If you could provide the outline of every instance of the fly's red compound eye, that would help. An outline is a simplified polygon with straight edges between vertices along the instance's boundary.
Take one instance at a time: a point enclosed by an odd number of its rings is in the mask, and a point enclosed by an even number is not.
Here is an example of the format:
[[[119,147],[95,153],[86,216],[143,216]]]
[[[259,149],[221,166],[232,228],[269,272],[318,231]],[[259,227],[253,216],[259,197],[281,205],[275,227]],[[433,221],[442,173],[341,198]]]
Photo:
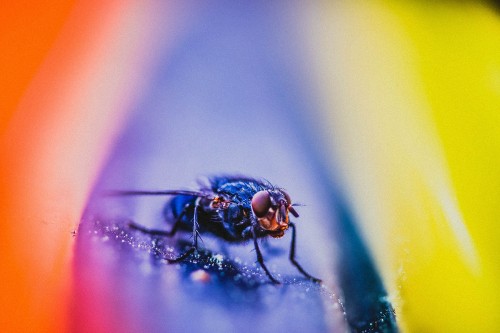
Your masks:
[[[270,195],[268,191],[258,191],[252,198],[251,204],[253,212],[254,212],[257,217],[265,217],[271,207],[271,202]]]

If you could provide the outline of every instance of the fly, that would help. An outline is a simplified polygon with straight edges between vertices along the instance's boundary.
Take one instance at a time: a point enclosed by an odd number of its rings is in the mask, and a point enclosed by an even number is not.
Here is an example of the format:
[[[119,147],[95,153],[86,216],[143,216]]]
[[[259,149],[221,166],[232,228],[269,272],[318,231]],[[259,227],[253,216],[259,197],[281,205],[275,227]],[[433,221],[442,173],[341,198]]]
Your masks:
[[[174,218],[174,223],[170,231],[149,229],[133,222],[129,226],[146,234],[171,237],[179,230],[192,231],[192,244],[190,249],[173,259],[165,259],[170,263],[176,263],[184,260],[198,249],[198,239],[201,233],[210,233],[226,241],[235,243],[253,240],[258,262],[270,280],[276,284],[280,283],[270,272],[264,262],[263,256],[258,244],[258,239],[266,237],[281,238],[288,229],[292,231],[289,259],[294,266],[307,278],[317,283],[322,282],[305,271],[295,258],[296,227],[289,217],[290,213],[296,218],[300,217],[295,209],[290,197],[284,189],[275,186],[267,181],[238,176],[218,176],[209,179],[208,185],[202,185],[198,191],[182,190],[150,191],[114,191],[110,194],[127,196],[132,195],[172,195],[173,197],[166,205],[165,212]]]

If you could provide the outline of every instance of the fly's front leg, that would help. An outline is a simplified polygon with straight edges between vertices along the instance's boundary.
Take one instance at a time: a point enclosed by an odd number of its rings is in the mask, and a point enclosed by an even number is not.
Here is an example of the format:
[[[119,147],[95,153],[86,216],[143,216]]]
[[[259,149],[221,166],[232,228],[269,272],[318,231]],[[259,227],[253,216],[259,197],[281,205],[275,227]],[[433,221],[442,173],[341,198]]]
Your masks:
[[[296,231],[295,224],[291,222],[290,221],[289,225],[292,229],[292,238],[291,243],[290,254],[289,258],[293,265],[306,277],[316,283],[320,283],[322,281],[321,280],[312,276],[304,270],[301,266],[295,259],[295,247]]]
[[[280,282],[274,278],[264,263],[263,257],[258,244],[257,240],[256,227],[255,227],[253,228],[252,229],[252,234],[255,248],[257,256],[257,260],[266,274],[269,278],[274,284],[280,284]]]
[[[198,246],[198,240],[199,234],[198,230],[199,226],[198,222],[198,218],[199,200],[197,200],[195,204],[193,218],[193,242],[191,248],[182,254],[178,257],[174,259],[165,259],[170,263],[176,263],[182,261],[197,250]]]

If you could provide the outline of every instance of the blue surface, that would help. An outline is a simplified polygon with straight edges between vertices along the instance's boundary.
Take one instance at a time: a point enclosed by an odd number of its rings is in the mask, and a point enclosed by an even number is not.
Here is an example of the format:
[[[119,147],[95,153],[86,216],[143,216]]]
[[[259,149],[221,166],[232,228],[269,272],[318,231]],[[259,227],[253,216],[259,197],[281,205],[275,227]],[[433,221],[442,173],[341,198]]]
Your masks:
[[[328,166],[315,132],[315,111],[306,82],[307,63],[303,61],[293,19],[300,6],[290,4],[285,8],[264,1],[251,2],[221,2],[224,6],[197,7],[192,20],[180,28],[177,42],[156,67],[156,74],[147,93],[135,107],[134,114],[115,147],[91,197],[80,228],[76,255],[75,276],[86,288],[85,293],[106,292],[117,299],[109,316],[117,316],[130,331],[175,332],[343,332],[347,330],[358,332],[397,332],[391,306],[385,299],[386,293],[368,252],[358,234],[351,214],[334,179],[329,179]],[[264,256],[272,271],[286,283],[278,287],[270,285],[255,261],[252,245],[231,246],[213,237],[203,237],[201,257],[178,265],[168,265],[161,259],[164,254],[178,253],[191,235],[182,234],[172,239],[153,238],[127,228],[126,223],[131,220],[149,227],[169,229],[161,217],[165,198],[105,198],[99,194],[106,189],[142,189],[146,190],[196,188],[195,177],[221,173],[235,173],[264,178],[286,189],[294,201],[307,204],[297,208],[301,217],[296,219],[299,260],[308,272],[325,280],[322,288],[305,280],[288,261],[289,236],[268,242]],[[108,285],[93,285],[89,277],[98,270]],[[193,273],[201,269],[208,273],[209,282],[199,282]],[[76,315],[75,328],[86,319]]]

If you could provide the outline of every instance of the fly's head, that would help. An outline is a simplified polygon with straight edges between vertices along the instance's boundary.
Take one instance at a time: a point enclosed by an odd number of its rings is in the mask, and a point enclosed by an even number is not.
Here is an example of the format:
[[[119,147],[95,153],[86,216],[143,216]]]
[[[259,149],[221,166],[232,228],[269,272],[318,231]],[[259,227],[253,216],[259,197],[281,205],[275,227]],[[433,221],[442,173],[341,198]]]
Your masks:
[[[295,217],[299,216],[295,209],[292,206],[290,197],[284,190],[262,190],[254,194],[251,201],[252,210],[261,228],[270,231],[270,235],[275,238],[282,237],[289,226],[289,212]]]

